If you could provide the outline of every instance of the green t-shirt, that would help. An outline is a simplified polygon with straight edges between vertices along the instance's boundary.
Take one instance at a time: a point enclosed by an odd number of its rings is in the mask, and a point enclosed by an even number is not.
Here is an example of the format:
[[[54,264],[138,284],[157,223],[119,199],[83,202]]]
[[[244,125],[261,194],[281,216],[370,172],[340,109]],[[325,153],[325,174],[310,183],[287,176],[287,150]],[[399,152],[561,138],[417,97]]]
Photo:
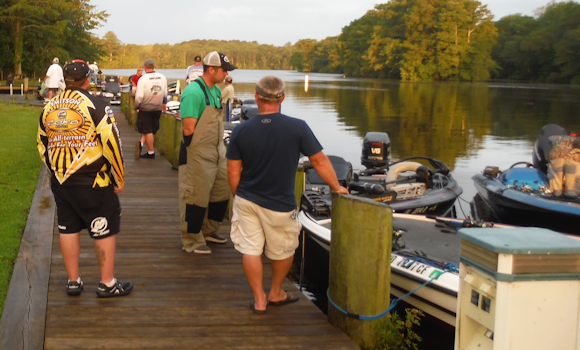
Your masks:
[[[180,111],[181,119],[192,117],[196,119],[200,118],[206,105],[206,100],[205,95],[199,84],[193,81],[185,88],[181,96]],[[221,91],[217,84],[212,88],[207,86],[201,77],[200,77],[195,80],[199,80],[206,89],[210,103],[210,105],[216,108],[221,108]]]

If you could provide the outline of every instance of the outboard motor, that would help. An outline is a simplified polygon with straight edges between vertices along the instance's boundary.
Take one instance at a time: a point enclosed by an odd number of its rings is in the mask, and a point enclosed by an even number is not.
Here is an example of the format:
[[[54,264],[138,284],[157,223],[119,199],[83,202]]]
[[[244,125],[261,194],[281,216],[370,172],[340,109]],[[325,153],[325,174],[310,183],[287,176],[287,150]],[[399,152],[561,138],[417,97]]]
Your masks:
[[[387,133],[379,132],[368,132],[363,139],[363,144],[361,160],[361,164],[367,168],[385,167],[390,163],[390,139]]]
[[[549,160],[548,158],[550,153],[551,147],[551,143],[549,139],[552,136],[564,136],[568,134],[564,128],[556,124],[549,124],[541,128],[533,150],[533,163],[535,168],[538,169],[545,174],[547,173],[547,164]]]
[[[259,114],[259,111],[257,105],[248,105],[250,106],[243,105],[241,109],[240,123],[246,121]]]

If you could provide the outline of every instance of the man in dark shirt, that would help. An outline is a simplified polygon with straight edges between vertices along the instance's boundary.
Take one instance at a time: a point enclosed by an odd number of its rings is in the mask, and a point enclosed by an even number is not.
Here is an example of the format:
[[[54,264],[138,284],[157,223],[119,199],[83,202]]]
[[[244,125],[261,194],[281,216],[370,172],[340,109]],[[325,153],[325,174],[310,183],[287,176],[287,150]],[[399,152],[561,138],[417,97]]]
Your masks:
[[[297,218],[297,207],[294,188],[297,165],[301,152],[307,156],[322,179],[330,186],[331,190],[339,193],[348,194],[347,190],[339,185],[333,168],[317,139],[304,121],[286,116],[280,113],[280,105],[284,99],[284,82],[278,78],[269,75],[257,82],[255,95],[260,114],[237,127],[232,134],[230,144],[227,151],[228,181],[234,195],[231,239],[236,249],[243,254],[243,265],[245,273],[254,294],[254,300],[250,305],[254,313],[266,313],[266,305],[279,306],[297,301],[299,298],[280,288],[292,264],[294,252],[297,247],[301,225]],[[268,258],[272,260],[272,283],[269,296],[265,294],[262,283],[263,271],[261,256],[263,250]]]

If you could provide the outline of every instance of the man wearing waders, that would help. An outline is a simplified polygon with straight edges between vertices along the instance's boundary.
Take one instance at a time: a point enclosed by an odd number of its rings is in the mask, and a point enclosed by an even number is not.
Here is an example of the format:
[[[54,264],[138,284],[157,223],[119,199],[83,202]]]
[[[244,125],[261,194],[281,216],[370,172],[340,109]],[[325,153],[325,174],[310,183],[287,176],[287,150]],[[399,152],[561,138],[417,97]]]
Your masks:
[[[211,254],[211,249],[206,245],[206,241],[224,244],[227,240],[216,233],[227,209],[231,193],[227,180],[227,162],[225,156],[226,150],[223,140],[223,121],[221,107],[221,90],[216,84],[223,82],[229,71],[236,69],[223,54],[213,51],[203,59],[203,75],[190,83],[184,90],[181,98],[180,115],[183,122],[183,139],[180,151],[178,176],[182,240],[183,250],[200,254]]]

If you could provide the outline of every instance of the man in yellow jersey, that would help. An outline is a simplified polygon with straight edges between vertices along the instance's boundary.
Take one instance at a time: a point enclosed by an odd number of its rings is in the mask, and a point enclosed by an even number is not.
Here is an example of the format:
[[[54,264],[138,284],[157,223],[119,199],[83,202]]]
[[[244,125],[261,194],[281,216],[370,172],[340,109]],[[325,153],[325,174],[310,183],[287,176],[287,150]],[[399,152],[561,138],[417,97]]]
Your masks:
[[[206,241],[217,243],[225,243],[226,239],[216,233],[227,209],[231,192],[227,183],[225,149],[223,138],[223,121],[220,89],[216,84],[223,82],[229,72],[237,68],[222,54],[215,51],[208,54],[203,60],[203,75],[192,81],[184,90],[181,98],[180,115],[183,122],[183,137],[179,159],[179,176],[178,174],[182,241],[184,251],[210,255],[211,249],[206,245]]]
[[[104,101],[87,93],[90,82],[90,69],[87,63],[81,60],[73,60],[64,68],[64,76],[67,86],[64,92],[52,99],[45,107],[40,118],[37,140],[37,146],[42,160],[46,165],[51,174],[51,186],[57,207],[58,223],[61,250],[68,276],[67,295],[81,295],[83,284],[79,272],[80,241],[79,232],[86,228],[95,242],[95,250],[100,267],[101,281],[96,292],[99,297],[111,297],[129,294],[134,286],[129,282],[123,283],[114,277],[114,260],[116,245],[116,235],[119,231],[121,210],[117,193],[122,191],[124,184],[124,167],[119,134],[112,110]]]

